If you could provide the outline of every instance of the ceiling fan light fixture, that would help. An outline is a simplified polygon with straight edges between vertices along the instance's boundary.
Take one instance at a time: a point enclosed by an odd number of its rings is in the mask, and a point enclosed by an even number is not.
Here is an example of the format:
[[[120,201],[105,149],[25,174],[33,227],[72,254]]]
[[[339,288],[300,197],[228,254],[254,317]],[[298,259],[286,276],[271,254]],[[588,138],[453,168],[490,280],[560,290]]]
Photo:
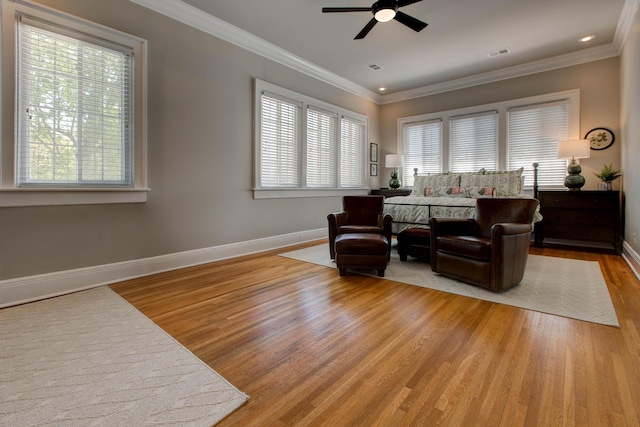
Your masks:
[[[390,21],[394,18],[396,14],[396,10],[392,8],[384,8],[386,9],[381,9],[375,12],[374,15],[375,19],[379,22],[386,22]]]

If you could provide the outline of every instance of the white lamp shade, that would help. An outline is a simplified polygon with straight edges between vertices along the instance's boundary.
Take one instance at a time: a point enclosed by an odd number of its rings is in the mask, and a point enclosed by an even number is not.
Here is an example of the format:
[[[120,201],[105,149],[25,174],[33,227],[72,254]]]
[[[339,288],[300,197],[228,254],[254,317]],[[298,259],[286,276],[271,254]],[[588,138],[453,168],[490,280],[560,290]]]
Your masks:
[[[589,158],[590,156],[590,141],[585,139],[576,139],[572,140],[559,141],[557,149],[557,156],[559,159],[566,158],[576,158],[574,159]]]
[[[404,162],[404,159],[402,155],[394,154],[387,154],[385,157],[385,166],[388,168],[392,168],[399,167],[403,166]]]

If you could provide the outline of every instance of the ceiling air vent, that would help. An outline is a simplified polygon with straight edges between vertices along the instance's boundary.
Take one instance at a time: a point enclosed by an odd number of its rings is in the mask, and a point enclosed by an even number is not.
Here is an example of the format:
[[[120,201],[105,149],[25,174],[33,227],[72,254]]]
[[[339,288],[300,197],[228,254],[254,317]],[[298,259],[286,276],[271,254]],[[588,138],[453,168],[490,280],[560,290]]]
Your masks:
[[[490,57],[495,57],[503,55],[510,53],[510,51],[508,48],[504,48],[496,51],[491,52],[487,54]]]
[[[379,65],[374,63],[374,64],[367,65],[368,68],[374,71],[377,71],[382,69],[383,68]]]

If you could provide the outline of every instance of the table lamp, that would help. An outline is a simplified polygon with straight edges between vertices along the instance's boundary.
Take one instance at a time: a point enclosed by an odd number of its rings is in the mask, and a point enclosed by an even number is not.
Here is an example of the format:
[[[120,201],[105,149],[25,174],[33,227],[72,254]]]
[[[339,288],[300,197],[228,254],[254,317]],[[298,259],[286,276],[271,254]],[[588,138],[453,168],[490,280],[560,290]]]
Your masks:
[[[389,187],[393,189],[397,189],[401,186],[401,182],[398,176],[398,167],[403,167],[404,160],[402,155],[394,154],[387,154],[385,157],[385,167],[395,169],[391,173],[391,178],[389,182]]]
[[[576,139],[572,140],[567,140],[558,142],[557,155],[558,159],[572,159],[567,168],[568,174],[564,182],[565,187],[569,188],[570,190],[577,191],[585,185],[585,178],[580,175],[581,171],[581,166],[575,159],[590,158],[590,141],[585,139]]]

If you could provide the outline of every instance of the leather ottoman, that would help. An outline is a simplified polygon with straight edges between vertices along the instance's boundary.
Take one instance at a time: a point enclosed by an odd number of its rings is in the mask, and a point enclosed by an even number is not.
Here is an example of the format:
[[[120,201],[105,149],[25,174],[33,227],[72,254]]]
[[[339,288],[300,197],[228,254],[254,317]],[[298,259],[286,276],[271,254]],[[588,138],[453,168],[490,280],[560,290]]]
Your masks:
[[[408,255],[429,262],[430,260],[430,254],[431,234],[430,229],[420,228],[411,228],[400,231],[397,236],[398,246],[397,245],[399,256],[401,261],[406,261]]]
[[[386,237],[380,234],[364,233],[347,233],[336,236],[334,245],[335,251],[335,261],[341,276],[347,275],[347,269],[376,269],[378,277],[384,277],[384,273],[389,260],[389,242]]]

